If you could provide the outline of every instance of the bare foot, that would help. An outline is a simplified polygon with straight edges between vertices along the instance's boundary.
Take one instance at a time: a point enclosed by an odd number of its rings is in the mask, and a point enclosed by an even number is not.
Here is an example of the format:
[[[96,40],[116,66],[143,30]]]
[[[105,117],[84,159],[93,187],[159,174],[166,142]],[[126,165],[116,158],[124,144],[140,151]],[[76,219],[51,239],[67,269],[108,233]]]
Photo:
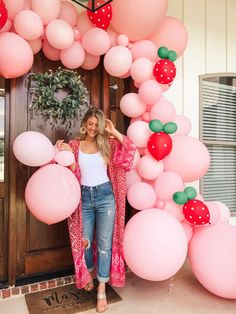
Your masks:
[[[97,304],[96,311],[99,313],[105,312],[107,309],[107,302],[105,288],[105,283],[99,283],[97,297]]]

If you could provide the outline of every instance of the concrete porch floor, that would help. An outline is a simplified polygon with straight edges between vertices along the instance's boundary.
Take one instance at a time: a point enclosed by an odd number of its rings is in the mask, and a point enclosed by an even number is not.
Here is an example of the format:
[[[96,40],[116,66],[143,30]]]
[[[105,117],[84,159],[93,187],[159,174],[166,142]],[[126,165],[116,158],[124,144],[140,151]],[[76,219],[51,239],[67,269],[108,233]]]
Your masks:
[[[112,314],[186,314],[236,314],[236,300],[229,300],[218,297],[212,294],[199,284],[190,270],[188,263],[185,263],[182,269],[172,278],[162,282],[154,282],[146,281],[138,277],[131,273],[127,273],[127,283],[125,288],[114,288],[121,296],[123,300],[120,302],[109,305],[107,313]],[[24,297],[20,296],[21,297],[13,297],[9,299],[0,301],[0,314],[28,314],[27,306]],[[82,313],[91,314],[96,313],[95,309],[93,309]]]

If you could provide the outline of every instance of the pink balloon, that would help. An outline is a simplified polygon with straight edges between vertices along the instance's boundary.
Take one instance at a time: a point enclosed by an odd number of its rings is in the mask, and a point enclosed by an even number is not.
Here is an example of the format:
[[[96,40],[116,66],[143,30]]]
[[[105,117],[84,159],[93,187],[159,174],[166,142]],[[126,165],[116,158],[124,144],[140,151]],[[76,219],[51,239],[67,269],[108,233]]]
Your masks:
[[[38,132],[31,131],[27,131],[22,133],[15,138],[13,145],[13,151],[16,158],[22,163],[26,165],[35,167],[44,165],[48,163],[53,160],[54,154],[54,148],[52,144],[48,138],[44,135]]]
[[[131,139],[134,143],[136,147],[146,147],[148,139],[152,133],[149,128],[148,124],[146,122],[142,121],[135,121],[128,127],[127,134]]]
[[[171,200],[166,202],[165,203],[164,210],[173,216],[180,221],[184,220],[184,218],[182,206],[178,205],[172,201]]]
[[[150,117],[150,113],[149,112],[145,112],[142,116],[142,120],[148,123],[150,122],[151,118]]]
[[[54,20],[59,16],[61,9],[61,1],[59,0],[53,0],[47,1],[49,0],[39,0],[41,1],[35,0],[31,0],[32,4],[32,9],[40,16],[42,20],[44,25],[46,25],[50,22]]]
[[[41,49],[42,47],[42,40],[39,38],[34,40],[28,41],[28,42],[31,47],[33,54],[37,54]]]
[[[123,34],[119,34],[121,35],[118,35],[117,40],[117,44],[123,46],[128,46],[129,42],[129,40],[127,36]]]
[[[169,50],[173,50],[177,53],[178,57],[182,54],[186,47],[188,39],[188,34],[186,29],[182,22],[180,22],[177,18],[169,16],[166,16],[155,33],[150,37],[148,38],[154,42],[157,48],[164,46],[168,48]]]
[[[217,224],[219,222],[220,216],[220,211],[218,207],[214,202],[210,201],[206,201],[205,203],[208,208],[210,215],[210,223],[212,226]]]
[[[189,257],[192,269],[194,274],[200,283],[207,289],[214,294],[223,298],[236,299],[236,249],[236,228],[224,223],[219,223],[216,225],[211,227],[199,228],[195,232],[189,248]]]
[[[187,253],[187,240],[184,230],[179,221],[163,210],[152,208],[138,213],[133,216],[126,225],[124,237],[124,255],[126,263],[133,273],[146,280],[159,281],[165,280],[176,274],[182,266],[185,260]]]
[[[160,98],[162,94],[162,89],[159,83],[154,80],[145,80],[141,85],[139,89],[139,96],[142,102],[146,103],[147,104],[154,104],[159,101]]]
[[[0,33],[9,32],[12,27],[13,24],[11,20],[9,19],[8,18],[4,26],[0,29]]]
[[[128,93],[123,96],[120,101],[120,108],[123,114],[124,114],[129,117],[137,117],[141,115],[145,112],[146,108],[146,105],[140,101],[138,94],[134,93]]]
[[[158,177],[155,183],[155,188],[158,200],[159,199],[169,201],[173,199],[173,195],[175,192],[182,191],[182,190],[184,186],[182,178],[176,173],[174,172],[162,172]]]
[[[73,26],[74,34],[74,40],[76,41],[81,39],[82,35],[79,29],[77,29],[79,28],[75,26],[74,28]]]
[[[156,208],[160,209],[164,209],[165,203],[165,202],[161,200],[157,200],[156,204]]]
[[[104,58],[104,65],[107,72],[111,75],[117,77],[121,76],[125,74],[130,70],[132,63],[132,56],[128,48],[121,46],[116,46],[109,49]]]
[[[72,26],[76,25],[78,18],[78,12],[75,6],[71,2],[67,1],[61,1],[61,6],[60,15],[59,13],[58,19],[61,19],[65,21],[71,25]]]
[[[81,68],[85,69],[86,70],[90,70],[95,69],[98,65],[100,61],[100,56],[93,56],[87,53],[85,53],[85,58],[83,64],[82,63]]]
[[[138,182],[133,184],[129,187],[127,194],[127,199],[130,205],[134,208],[138,210],[142,210],[147,209],[154,206],[156,202],[156,195],[154,189],[149,184],[142,182]]]
[[[132,78],[135,82],[141,83],[152,78],[153,70],[153,62],[146,58],[138,58],[133,62],[130,70],[130,74]]]
[[[130,171],[126,173],[126,187],[127,189],[134,184],[138,182],[141,182],[142,181],[140,176],[139,175],[136,170],[133,169],[131,170]]]
[[[210,163],[210,156],[206,146],[197,139],[189,136],[176,135],[172,137],[172,144],[173,144],[171,153],[164,159],[165,171],[172,171],[178,173],[182,178],[184,182],[189,182],[197,180],[203,176],[207,171],[209,167]]]
[[[149,0],[145,2],[145,7],[142,0],[113,0],[112,5],[112,10],[113,14],[111,23],[114,28],[118,33],[122,34],[126,34],[130,40],[135,41],[146,38],[154,33],[160,24],[165,15],[167,8],[168,2],[165,0]]]
[[[24,8],[22,9],[27,10],[31,10],[32,9],[31,0],[25,0]]]
[[[42,45],[42,49],[44,54],[48,59],[52,61],[56,61],[60,60],[60,50],[57,49],[51,46],[47,40],[44,40]]]
[[[81,34],[83,34],[89,29],[93,28],[94,26],[91,22],[87,15],[87,11],[84,11],[80,13],[79,16],[77,24],[78,29],[80,30]]]
[[[95,56],[99,56],[105,54],[108,50],[110,46],[110,40],[108,35],[106,31],[100,28],[95,27],[88,30],[83,34],[82,41],[83,46],[86,51],[90,54]]]
[[[48,24],[46,28],[46,37],[51,46],[52,46],[57,49],[65,49],[69,48],[72,44],[74,40],[74,33],[73,29],[68,23],[63,20],[55,19]]]
[[[171,122],[174,118],[176,114],[176,112],[175,108],[172,103],[168,101],[165,99],[161,99],[152,107],[151,112],[151,119],[157,119],[161,121],[163,123]]]
[[[133,162],[132,167],[132,169],[136,168],[137,165],[140,158],[140,155],[138,150],[136,149]]]
[[[25,1],[26,0],[4,0],[4,2],[6,6],[8,13],[8,15],[9,19],[13,21],[17,13],[24,9]]]
[[[115,47],[113,46],[117,46],[117,38],[118,34],[110,27],[109,28],[107,31],[108,36],[109,34],[110,42],[110,48]]]
[[[25,39],[30,40],[34,40],[38,38],[42,35],[44,30],[42,21],[39,15],[34,12],[30,10],[23,10],[18,13],[15,17],[14,22],[14,26],[16,31],[19,35]]]
[[[223,203],[218,201],[216,201],[212,202],[216,205],[220,213],[219,218],[219,222],[224,223],[228,223],[230,218],[230,211],[228,207]]]
[[[67,218],[74,212],[78,205],[80,200],[80,187],[76,178],[70,170],[60,165],[51,164],[43,167],[38,170],[32,175],[27,184],[25,192],[25,200],[29,209],[34,216],[41,221],[50,225],[51,224],[57,223]]]
[[[187,240],[189,244],[191,240],[193,235],[193,229],[190,225],[190,224],[184,221],[182,221],[181,224],[184,229],[187,239]]]
[[[26,42],[23,38],[16,34],[8,32],[0,34],[0,74],[6,78],[14,78],[19,77],[27,73],[31,69],[33,62],[33,53],[31,48],[27,41]]]
[[[155,61],[157,56],[157,49],[155,45],[152,41],[148,40],[143,40],[135,42],[134,42],[132,46],[131,51],[133,58],[133,60],[135,60],[139,58],[147,58],[152,61]]]
[[[172,121],[173,123],[174,121],[177,125],[177,132],[176,130],[175,135],[188,135],[190,133],[191,129],[191,123],[190,119],[183,115],[176,115]]]
[[[83,47],[80,41],[74,41],[70,47],[61,51],[60,54],[60,58],[63,65],[67,68],[71,69],[75,69],[79,67],[83,64],[85,57],[85,52]]]
[[[164,169],[164,165],[162,161],[159,161],[159,162],[151,156],[143,156],[139,161],[137,167],[138,172],[141,177],[147,180],[153,180],[157,178],[163,171]]]
[[[134,80],[134,85],[136,88],[140,88],[140,87],[142,83],[136,82]]]
[[[65,151],[60,151],[55,154],[54,159],[59,165],[64,166],[66,167],[71,165],[73,164],[75,160],[74,155],[73,153],[67,150],[63,150]]]

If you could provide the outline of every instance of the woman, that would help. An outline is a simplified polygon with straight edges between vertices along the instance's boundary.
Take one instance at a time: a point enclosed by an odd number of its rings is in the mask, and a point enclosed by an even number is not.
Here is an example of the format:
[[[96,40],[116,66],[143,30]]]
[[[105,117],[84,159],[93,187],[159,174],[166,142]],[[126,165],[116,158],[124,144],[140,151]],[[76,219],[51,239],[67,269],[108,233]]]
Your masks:
[[[68,149],[72,150],[75,156],[75,163],[71,165],[71,169],[75,174],[81,185],[81,201],[77,209],[68,220],[72,252],[75,268],[76,284],[78,288],[84,288],[89,292],[94,288],[93,279],[96,270],[98,282],[97,307],[97,312],[104,312],[107,308],[107,303],[105,291],[106,282],[110,281],[110,284],[118,287],[124,286],[125,280],[125,274],[123,252],[123,238],[125,211],[126,183],[125,185],[126,172],[130,170],[132,165],[135,152],[135,147],[129,138],[121,134],[114,126],[112,122],[104,117],[104,113],[99,109],[91,108],[86,113],[82,121],[78,139],[70,140],[69,145],[59,140],[57,144],[60,150]],[[96,244],[92,243],[94,237]]]

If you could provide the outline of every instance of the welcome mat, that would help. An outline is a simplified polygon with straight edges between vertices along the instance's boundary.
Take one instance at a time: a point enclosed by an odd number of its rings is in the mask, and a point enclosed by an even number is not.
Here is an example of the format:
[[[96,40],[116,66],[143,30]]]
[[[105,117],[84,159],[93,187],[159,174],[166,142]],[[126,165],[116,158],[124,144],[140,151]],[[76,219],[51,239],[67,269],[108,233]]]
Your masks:
[[[25,297],[28,308],[30,314],[72,314],[88,310],[96,307],[97,298],[96,300],[97,288],[98,282],[94,280],[95,287],[92,291],[88,292],[83,289],[78,290],[74,284],[67,285],[50,289],[34,293],[26,294]],[[106,285],[106,291],[107,299],[108,303],[113,303],[123,300],[109,285]]]

